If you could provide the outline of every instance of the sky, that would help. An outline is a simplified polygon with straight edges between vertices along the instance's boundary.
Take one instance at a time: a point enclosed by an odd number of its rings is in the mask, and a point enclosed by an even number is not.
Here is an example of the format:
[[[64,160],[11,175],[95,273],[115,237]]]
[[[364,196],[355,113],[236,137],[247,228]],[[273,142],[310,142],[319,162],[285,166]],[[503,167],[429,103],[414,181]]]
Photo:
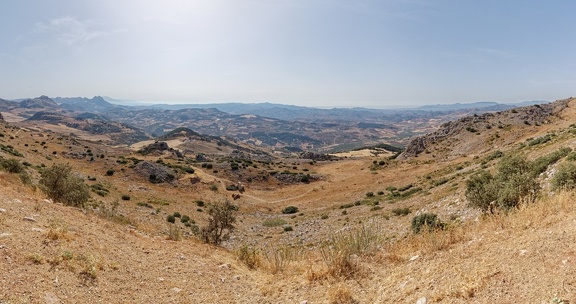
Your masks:
[[[193,0],[0,0],[0,98],[11,99],[41,96],[64,97],[101,95],[123,100],[170,103],[267,102],[320,107],[346,107],[359,106],[383,108],[480,101],[517,102],[532,100],[552,101],[576,95],[576,1],[566,0]]]

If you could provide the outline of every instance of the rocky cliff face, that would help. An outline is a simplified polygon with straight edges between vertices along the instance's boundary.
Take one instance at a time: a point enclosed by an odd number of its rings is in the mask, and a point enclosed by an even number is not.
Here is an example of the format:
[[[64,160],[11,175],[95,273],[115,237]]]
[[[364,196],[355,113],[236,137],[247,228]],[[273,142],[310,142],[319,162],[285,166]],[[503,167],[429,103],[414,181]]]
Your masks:
[[[417,156],[422,152],[431,150],[436,146],[445,141],[450,140],[449,147],[443,147],[444,150],[461,148],[463,154],[467,152],[465,148],[453,144],[465,137],[469,140],[470,136],[491,133],[495,133],[499,130],[508,130],[514,126],[519,127],[537,126],[547,124],[554,120],[559,119],[558,114],[563,110],[568,107],[569,102],[574,99],[566,99],[551,103],[518,108],[505,111],[465,117],[458,120],[449,122],[442,124],[438,130],[432,133],[414,138],[407,146],[403,153],[402,152],[398,159],[409,159]],[[477,141],[487,140],[487,136],[477,136]],[[468,143],[469,148],[474,145]]]

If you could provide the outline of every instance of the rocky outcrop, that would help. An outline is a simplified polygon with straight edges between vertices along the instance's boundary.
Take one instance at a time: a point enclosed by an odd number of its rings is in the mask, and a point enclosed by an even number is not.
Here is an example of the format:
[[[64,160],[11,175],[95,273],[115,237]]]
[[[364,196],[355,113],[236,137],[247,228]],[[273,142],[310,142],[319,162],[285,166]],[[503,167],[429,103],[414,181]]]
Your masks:
[[[548,124],[563,110],[567,107],[571,99],[566,99],[546,104],[517,108],[501,112],[489,113],[465,117],[458,120],[449,122],[442,124],[438,130],[432,133],[414,138],[408,145],[404,151],[399,155],[398,159],[408,159],[414,157],[446,139],[450,138],[454,138],[462,134],[475,134],[483,130],[491,129],[493,126],[500,128],[514,126],[526,126]]]
[[[161,183],[170,182],[174,180],[176,176],[174,171],[160,164],[145,161],[138,163],[134,169],[136,172],[153,183]]]
[[[169,147],[167,143],[162,141],[158,141],[144,147],[137,151],[143,155],[154,154],[160,155],[164,153],[166,151],[171,152],[175,157],[179,158],[183,158],[183,156],[181,152],[175,149]]]

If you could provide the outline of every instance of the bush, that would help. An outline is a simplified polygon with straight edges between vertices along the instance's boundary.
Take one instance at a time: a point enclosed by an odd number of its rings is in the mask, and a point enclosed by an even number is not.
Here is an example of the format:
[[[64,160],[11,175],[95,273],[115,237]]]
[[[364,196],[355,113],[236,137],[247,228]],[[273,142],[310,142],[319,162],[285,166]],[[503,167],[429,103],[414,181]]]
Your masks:
[[[490,213],[494,213],[495,202],[497,198],[497,190],[493,177],[489,172],[482,170],[470,178],[467,182],[467,187],[465,195],[468,200],[470,205],[480,209],[484,212],[490,211]]]
[[[366,195],[366,197],[374,197],[374,193],[372,192],[367,192]]]
[[[410,213],[412,211],[408,208],[394,208],[396,209],[392,209],[392,213],[397,216],[404,216]]]
[[[533,202],[540,189],[536,177],[534,163],[527,162],[523,157],[517,156],[504,158],[498,165],[496,175],[492,176],[488,171],[481,171],[470,178],[467,182],[466,196],[471,206],[477,207],[486,212],[494,213],[495,208],[506,210],[516,207],[522,201]]]
[[[177,218],[181,218],[181,214],[179,212],[175,212],[174,211],[173,216]]]
[[[299,211],[298,207],[292,206],[287,206],[289,207],[285,207],[282,211],[283,214],[293,214],[298,212]]]
[[[293,231],[293,230],[292,226],[286,226],[282,229],[286,232],[288,232]]]
[[[225,203],[219,203],[211,205],[208,211],[209,218],[206,226],[201,229],[200,233],[203,240],[207,243],[217,245],[228,238],[230,233],[235,229],[234,224],[236,220],[234,213],[239,208],[228,201],[223,202]]]
[[[126,200],[127,201],[131,199],[132,198],[128,195],[122,195],[121,198],[122,200]]]
[[[195,202],[198,207],[204,207],[205,205],[204,201],[200,200],[199,200],[195,201]]]
[[[572,163],[565,163],[560,166],[557,172],[554,176],[552,180],[552,186],[553,190],[566,189],[570,190],[576,188],[576,166]]]
[[[166,219],[167,221],[171,223],[175,223],[175,219],[174,215],[168,215]]]
[[[84,207],[90,196],[88,187],[83,180],[77,177],[72,174],[72,167],[69,165],[57,164],[41,172],[41,178],[39,182],[41,189],[55,202],[62,203],[66,205],[78,207]]]
[[[20,173],[24,172],[24,167],[18,160],[14,159],[0,159],[0,167],[4,170],[10,173]]]
[[[106,172],[106,175],[109,176],[113,176],[113,175],[115,172],[116,171],[112,169],[108,169]]]
[[[423,214],[416,216],[412,219],[411,226],[412,231],[415,233],[419,233],[422,229],[424,226],[428,227],[428,231],[431,231],[437,229],[442,229],[444,225],[437,217],[437,215],[432,213],[423,213]]]
[[[183,215],[181,218],[181,222],[184,223],[188,223],[190,221],[190,217],[187,215]]]

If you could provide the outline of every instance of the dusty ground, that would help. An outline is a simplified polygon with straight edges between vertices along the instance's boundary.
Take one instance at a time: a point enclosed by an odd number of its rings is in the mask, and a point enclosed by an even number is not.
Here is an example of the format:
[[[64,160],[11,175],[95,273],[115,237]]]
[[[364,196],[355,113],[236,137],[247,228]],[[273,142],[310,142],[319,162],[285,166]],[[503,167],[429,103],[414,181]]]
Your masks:
[[[374,169],[372,156],[299,166],[323,177],[317,182],[288,185],[270,182],[248,183],[240,199],[234,201],[239,207],[237,227],[230,241],[219,248],[201,243],[179,224],[185,237],[180,241],[168,241],[169,227],[165,217],[175,211],[188,215],[200,225],[206,222],[206,209],[199,208],[195,201],[215,202],[230,199],[233,192],[225,191],[226,184],[237,182],[232,174],[218,174],[196,165],[196,173],[183,175],[175,183],[154,185],[122,163],[132,156],[156,162],[157,156],[138,156],[128,149],[110,148],[96,142],[85,142],[55,134],[2,127],[0,143],[13,145],[33,167],[49,166],[53,163],[69,163],[90,184],[100,183],[111,191],[105,198],[93,194],[94,202],[109,205],[119,202],[118,210],[130,223],[106,219],[95,213],[51,203],[41,191],[22,184],[17,175],[0,171],[0,303],[139,303],[151,300],[156,303],[333,303],[415,303],[424,297],[428,303],[551,303],[555,295],[572,303],[576,302],[576,210],[573,206],[575,193],[545,195],[538,203],[508,215],[485,218],[467,207],[463,194],[465,182],[469,174],[480,167],[481,159],[468,155],[441,162],[430,161],[430,155],[404,162],[396,162]],[[350,256],[355,272],[345,277],[332,276],[321,245],[333,237],[355,231],[365,226],[378,239],[367,254]],[[452,227],[446,231],[414,236],[409,231],[411,217],[424,212],[435,212]],[[542,147],[529,147],[521,151],[533,158],[553,151],[561,146],[574,146],[574,137],[567,131]],[[410,184],[423,190],[405,199],[390,201],[385,198],[389,187],[401,188]],[[238,249],[244,245],[257,249],[255,269],[251,269],[239,259]],[[537,135],[567,127],[576,115],[567,111],[563,122],[543,126]],[[289,205],[297,206],[300,211],[293,215],[283,215],[280,210]],[[69,157],[89,151],[98,157],[93,160]],[[263,223],[271,219],[282,219],[285,224],[269,227]],[[409,216],[394,216],[394,209],[409,208]],[[379,201],[379,205],[363,204],[341,208],[365,200]],[[138,204],[158,201],[149,209]],[[116,169],[112,177],[105,174],[107,169]],[[36,170],[31,170],[33,179],[39,178]],[[129,195],[131,200],[121,200],[121,195]],[[289,225],[294,231],[283,231]],[[374,198],[366,197],[372,191]]]

